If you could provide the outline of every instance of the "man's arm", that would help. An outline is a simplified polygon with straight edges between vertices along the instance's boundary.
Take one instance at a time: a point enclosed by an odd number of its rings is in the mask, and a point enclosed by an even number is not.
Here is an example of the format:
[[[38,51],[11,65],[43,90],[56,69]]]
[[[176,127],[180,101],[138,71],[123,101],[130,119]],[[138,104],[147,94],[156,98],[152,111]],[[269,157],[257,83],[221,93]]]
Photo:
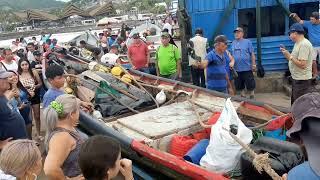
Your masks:
[[[304,24],[304,21],[302,20],[301,19],[296,13],[291,13],[289,16],[294,18],[296,22],[298,22],[300,24]]]
[[[292,63],[293,63],[300,68],[305,69],[307,64],[307,60],[303,60],[305,59],[301,56],[305,53],[303,52],[301,52],[299,55],[299,58],[295,58],[284,48],[280,48],[281,51],[285,57],[288,61],[292,61]],[[302,51],[304,51],[306,51],[302,49],[308,49],[306,48],[301,48]]]
[[[181,60],[180,58],[177,62],[177,69],[178,77],[181,78],[182,77],[181,64]]]
[[[203,69],[207,68],[207,67],[209,63],[209,61],[207,60],[202,60],[200,63],[198,60],[197,65],[197,67],[201,69]]]
[[[256,57],[253,51],[251,54],[252,68],[253,71],[256,71]]]

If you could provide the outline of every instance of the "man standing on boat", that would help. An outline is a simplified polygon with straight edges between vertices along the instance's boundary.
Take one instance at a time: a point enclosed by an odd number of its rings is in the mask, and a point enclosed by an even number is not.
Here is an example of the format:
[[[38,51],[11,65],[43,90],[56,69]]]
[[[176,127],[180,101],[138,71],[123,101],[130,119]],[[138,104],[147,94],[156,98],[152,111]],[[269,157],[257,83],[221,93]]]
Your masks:
[[[290,39],[295,42],[295,44],[292,53],[286,50],[284,46],[280,46],[281,51],[289,63],[289,69],[291,73],[293,81],[292,82],[292,90],[291,105],[297,99],[301,96],[312,91],[313,90],[312,85],[312,60],[313,48],[311,43],[304,36],[304,29],[302,25],[298,23],[294,23],[290,28]]]
[[[250,40],[244,38],[244,33],[243,28],[239,27],[234,30],[235,39],[232,43],[231,48],[231,53],[235,60],[235,67],[234,67],[238,74],[238,77],[234,80],[235,82],[235,86],[237,91],[241,91],[241,97],[246,97],[246,89],[248,93],[250,98],[250,99],[254,99],[254,91],[256,86],[254,77],[253,72],[257,71],[256,70],[256,59],[253,48],[252,43]]]
[[[227,89],[229,85],[230,87],[229,79],[228,75],[226,71],[226,62],[228,57],[229,57],[226,51],[228,46],[227,45],[228,42],[226,36],[222,35],[219,35],[215,38],[214,43],[214,49],[210,52],[209,52],[204,60],[200,62],[197,62],[197,67],[203,69],[207,68],[206,69],[207,77],[206,75],[207,80],[206,87],[209,89],[224,93],[228,93]]]
[[[313,47],[313,56],[312,54],[313,63],[312,70],[313,78],[317,78],[318,74],[317,63],[317,57],[319,57],[320,59],[320,21],[319,12],[313,12],[311,16],[310,17],[310,21],[302,20],[301,20],[299,16],[295,13],[290,14],[290,16],[294,18],[298,23],[303,25],[307,30],[308,28],[308,33],[309,41],[312,43]]]
[[[203,31],[201,28],[197,28],[195,32],[195,37],[191,38],[190,41],[193,45],[194,55],[194,57],[191,56],[193,56],[192,53],[189,57],[189,65],[191,69],[191,72],[193,84],[194,85],[202,87],[205,87],[205,79],[204,70],[202,69],[200,69],[195,66],[197,62],[202,60],[206,58],[205,57],[207,53],[206,48],[207,50],[207,38],[204,38],[203,35]],[[201,59],[196,59],[199,58]]]
[[[165,78],[176,80],[182,77],[181,66],[181,56],[178,48],[168,42],[170,42],[170,34],[165,32],[161,34],[161,41],[162,43],[157,50],[156,56],[157,62],[157,75],[159,75]]]
[[[129,46],[128,51],[128,59],[129,61],[132,66],[132,68],[146,73],[150,73],[149,70],[149,61],[150,57],[148,48],[146,44],[140,39],[139,33],[137,33],[132,36],[133,40],[133,43]]]

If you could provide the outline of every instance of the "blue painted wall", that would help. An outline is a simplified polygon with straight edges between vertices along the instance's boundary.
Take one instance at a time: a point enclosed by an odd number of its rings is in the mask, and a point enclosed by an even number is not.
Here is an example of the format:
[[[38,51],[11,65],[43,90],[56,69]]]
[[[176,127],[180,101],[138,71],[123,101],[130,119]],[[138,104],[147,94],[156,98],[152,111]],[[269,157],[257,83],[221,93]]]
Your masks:
[[[193,33],[195,29],[200,27],[204,29],[204,35],[210,39],[212,39],[215,29],[222,17],[224,11],[228,6],[230,0],[185,0],[188,12],[191,17]],[[279,44],[283,44],[291,50],[293,46],[293,44],[287,35],[282,36],[264,37],[262,39],[262,63],[266,71],[283,71],[288,69],[287,62],[279,50]],[[223,28],[222,33],[226,35],[230,40],[234,39],[233,35],[233,31],[238,25],[238,9],[255,8],[256,4],[256,0],[238,0],[235,8],[229,18],[224,20],[226,22]],[[283,0],[288,9],[290,4],[312,2],[319,2],[319,0]],[[261,0],[261,6],[273,6],[277,5],[276,0]],[[288,32],[289,18],[286,18],[286,32]],[[254,47],[256,47],[256,39],[251,39],[253,43]]]

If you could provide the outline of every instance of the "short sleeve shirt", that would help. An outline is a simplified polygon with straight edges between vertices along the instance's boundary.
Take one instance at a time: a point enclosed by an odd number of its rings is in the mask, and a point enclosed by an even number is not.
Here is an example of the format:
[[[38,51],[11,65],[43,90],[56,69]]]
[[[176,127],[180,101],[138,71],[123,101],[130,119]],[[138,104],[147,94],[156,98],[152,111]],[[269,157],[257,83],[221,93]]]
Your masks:
[[[14,139],[25,139],[28,137],[27,135],[25,123],[23,117],[17,112],[11,109],[9,105],[8,106],[8,101],[5,96],[0,96],[0,118],[1,116],[0,125],[0,140],[4,140],[11,137]]]
[[[308,29],[309,42],[310,41],[312,43],[313,47],[320,47],[320,24],[313,24],[309,21],[304,21],[304,22],[303,26]]]
[[[232,42],[231,49],[231,53],[235,59],[235,70],[238,72],[249,71],[252,69],[252,65],[251,56],[254,51],[253,46],[251,41],[247,39],[243,39],[239,40],[235,40]]]
[[[51,88],[45,93],[45,94],[43,98],[43,107],[45,108],[49,106],[52,101],[55,101],[58,96],[65,94],[64,91]]]
[[[305,60],[307,61],[307,65],[305,69],[303,69],[294,64],[292,61],[289,61],[289,68],[292,75],[292,78],[295,80],[308,80],[312,78],[312,58],[313,48],[311,43],[306,39],[302,40],[302,41],[295,43],[293,50],[291,54],[293,57],[293,58],[301,60]]]
[[[227,73],[226,68],[226,58],[228,57],[226,51],[222,57],[220,57],[214,50],[210,52],[209,52],[207,56],[206,55],[206,60],[208,60],[208,64],[206,74],[207,72],[207,77],[206,75],[207,80],[207,84],[206,84],[208,89],[215,90],[221,92],[225,92],[227,88],[227,84],[226,77]]]
[[[128,49],[128,55],[129,55],[133,65],[134,66],[138,69],[144,68],[147,64],[148,54],[148,50],[149,52],[147,45],[145,43],[141,42],[140,44],[132,44]]]
[[[312,169],[309,163],[310,162],[304,162],[304,163],[297,166],[290,170],[288,174],[288,180],[320,180],[320,178]]]
[[[177,72],[177,63],[181,58],[180,52],[179,52],[178,48],[171,44],[170,44],[166,47],[165,47],[162,45],[160,46],[158,50],[157,55],[158,64],[160,72],[160,75],[171,75]]]

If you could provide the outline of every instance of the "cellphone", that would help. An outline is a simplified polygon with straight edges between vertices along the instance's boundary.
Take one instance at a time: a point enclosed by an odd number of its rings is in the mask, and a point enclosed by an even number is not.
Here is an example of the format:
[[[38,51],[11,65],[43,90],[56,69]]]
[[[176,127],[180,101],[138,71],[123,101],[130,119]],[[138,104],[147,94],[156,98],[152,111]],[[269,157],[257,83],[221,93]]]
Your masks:
[[[285,46],[282,44],[278,45],[281,47],[279,48],[284,48],[285,50]]]

